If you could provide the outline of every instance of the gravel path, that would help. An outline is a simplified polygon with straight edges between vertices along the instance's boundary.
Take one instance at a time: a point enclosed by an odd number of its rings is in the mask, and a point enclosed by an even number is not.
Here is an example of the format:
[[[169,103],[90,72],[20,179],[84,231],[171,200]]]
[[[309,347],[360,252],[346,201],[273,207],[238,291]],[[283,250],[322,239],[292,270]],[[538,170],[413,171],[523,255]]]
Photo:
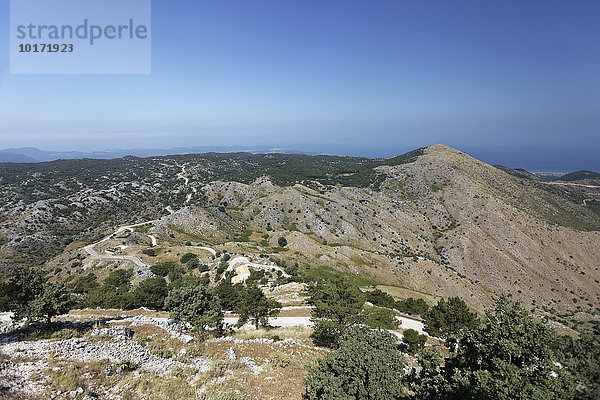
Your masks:
[[[269,324],[275,327],[287,328],[292,327],[304,327],[309,328],[313,325],[309,317],[277,317],[273,318],[269,318]],[[400,327],[403,329],[414,329],[420,334],[428,335],[424,330],[424,326],[423,322],[404,317],[396,317],[401,323]],[[224,323],[235,325],[238,321],[238,317],[224,317]],[[248,323],[242,328],[247,329],[252,329],[254,326]]]

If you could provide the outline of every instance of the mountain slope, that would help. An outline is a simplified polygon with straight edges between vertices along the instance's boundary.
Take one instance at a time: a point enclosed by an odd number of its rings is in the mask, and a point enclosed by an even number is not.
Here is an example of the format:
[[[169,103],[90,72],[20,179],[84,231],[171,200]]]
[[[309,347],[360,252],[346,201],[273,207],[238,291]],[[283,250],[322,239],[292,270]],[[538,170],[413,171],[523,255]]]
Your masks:
[[[6,265],[43,263],[61,276],[84,273],[79,267],[65,268],[76,260],[86,260],[82,245],[99,239],[121,225],[159,219],[147,228],[165,251],[177,251],[188,242],[238,254],[268,258],[320,274],[335,271],[355,276],[370,282],[395,285],[440,296],[461,296],[478,309],[490,304],[493,297],[506,292],[530,305],[544,306],[549,312],[568,318],[593,319],[600,311],[600,215],[578,191],[488,165],[448,146],[436,145],[388,159],[246,153],[185,155],[140,159],[60,161],[36,165],[0,164],[0,182],[3,205],[0,209],[0,253]],[[153,263],[142,251],[151,244],[139,234],[127,240],[128,254]],[[289,244],[286,249],[278,249],[277,239],[283,235]]]

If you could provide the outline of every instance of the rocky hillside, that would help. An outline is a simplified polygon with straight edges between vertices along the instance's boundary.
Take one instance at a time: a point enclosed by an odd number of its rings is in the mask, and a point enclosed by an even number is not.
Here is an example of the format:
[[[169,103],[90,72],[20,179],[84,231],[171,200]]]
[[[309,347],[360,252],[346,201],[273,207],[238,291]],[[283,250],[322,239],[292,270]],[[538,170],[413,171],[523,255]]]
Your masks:
[[[55,270],[62,264],[83,257],[82,247],[114,231],[115,226],[157,220],[146,232],[156,237],[161,248],[176,248],[188,242],[230,252],[268,258],[319,273],[341,272],[362,279],[365,283],[394,285],[438,296],[460,295],[475,309],[489,305],[493,297],[505,291],[528,305],[542,306],[549,313],[571,319],[594,320],[600,313],[600,212],[585,194],[567,185],[544,182],[525,172],[490,166],[448,146],[436,145],[390,159],[292,155],[210,154],[137,159],[64,161],[31,165],[0,165],[0,188],[3,196],[0,211],[0,251],[5,267],[18,263],[38,263]],[[137,248],[128,242],[131,252],[150,246],[148,239]],[[66,274],[84,273],[78,263]],[[278,246],[278,238],[285,237],[288,244],[284,249]]]

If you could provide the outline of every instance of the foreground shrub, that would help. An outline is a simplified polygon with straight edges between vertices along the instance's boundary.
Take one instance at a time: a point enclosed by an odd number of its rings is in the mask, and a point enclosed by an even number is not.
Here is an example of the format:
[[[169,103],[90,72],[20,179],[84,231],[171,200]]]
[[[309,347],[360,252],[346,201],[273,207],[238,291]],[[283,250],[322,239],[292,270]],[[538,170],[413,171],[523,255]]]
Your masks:
[[[339,341],[339,348],[331,352],[321,359],[316,367],[311,369],[305,381],[306,391],[303,397],[306,400],[346,400],[355,399],[360,400],[401,399],[403,391],[401,381],[403,369],[403,358],[396,345],[396,337],[385,331],[377,330],[373,331],[356,326],[348,329]]]
[[[212,289],[207,286],[201,285],[188,285],[173,289],[169,293],[165,301],[165,308],[169,310],[171,318],[180,319],[189,323],[197,329],[203,331],[208,327],[220,329],[222,328],[223,315],[218,297],[214,293]]]

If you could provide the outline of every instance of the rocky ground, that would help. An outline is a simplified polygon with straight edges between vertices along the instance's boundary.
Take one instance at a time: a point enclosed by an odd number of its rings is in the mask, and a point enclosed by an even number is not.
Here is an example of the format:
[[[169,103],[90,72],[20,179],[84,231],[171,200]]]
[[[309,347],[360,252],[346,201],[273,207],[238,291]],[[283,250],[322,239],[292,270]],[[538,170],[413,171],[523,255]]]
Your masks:
[[[309,330],[301,327],[295,328],[264,330],[241,330],[234,335],[211,339],[186,330],[180,323],[166,319],[139,315],[125,318],[97,320],[93,323],[78,323],[62,322],[62,329],[47,336],[42,330],[26,334],[13,330],[19,326],[4,326],[0,344],[0,394],[2,398],[17,399],[126,399],[130,398],[149,399],[213,399],[221,393],[237,394],[242,398],[279,399],[299,399],[302,391],[305,367],[326,352],[312,345]]]

